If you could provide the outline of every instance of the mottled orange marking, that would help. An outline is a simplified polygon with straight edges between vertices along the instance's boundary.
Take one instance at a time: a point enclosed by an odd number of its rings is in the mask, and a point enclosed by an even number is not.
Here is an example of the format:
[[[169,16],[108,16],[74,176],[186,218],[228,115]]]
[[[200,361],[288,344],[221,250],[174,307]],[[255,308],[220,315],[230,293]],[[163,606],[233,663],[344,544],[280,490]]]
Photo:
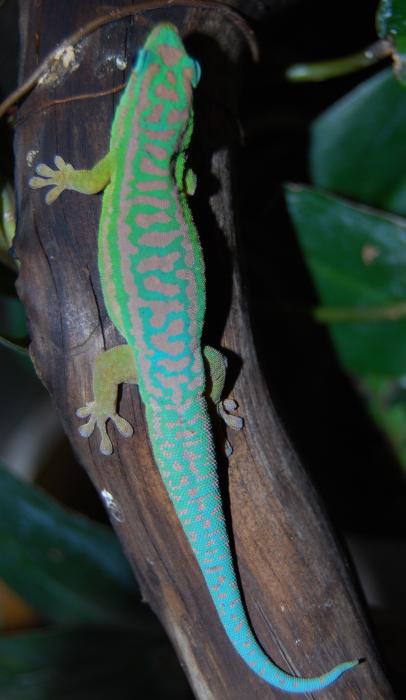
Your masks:
[[[185,357],[178,360],[166,359],[159,360],[157,364],[164,367],[168,370],[166,371],[175,372],[184,370],[190,360],[186,357]]]
[[[172,139],[175,134],[175,130],[153,130],[143,129],[143,132],[147,138],[154,140],[166,141]]]
[[[182,53],[180,49],[166,44],[161,44],[158,48],[157,52],[162,59],[166,66],[171,67],[175,66],[179,62],[182,57]]]
[[[144,287],[150,291],[154,291],[162,293],[165,296],[174,296],[180,293],[180,289],[178,285],[163,282],[160,278],[152,275],[144,279]]]
[[[166,100],[170,102],[178,102],[178,96],[175,90],[168,88],[160,82],[155,89],[155,94],[158,98]]]
[[[145,182],[137,182],[137,189],[146,192],[156,190],[162,190],[167,189],[168,185],[165,180],[150,180]]]
[[[152,206],[158,209],[166,209],[170,207],[170,203],[169,199],[156,197],[149,195],[138,195],[134,200],[134,204],[144,204]]]
[[[150,82],[159,70],[158,64],[152,64],[148,69],[144,77],[133,116],[133,126],[131,138],[128,143],[125,155],[125,164],[121,195],[122,205],[120,209],[117,230],[117,244],[120,250],[121,268],[125,296],[122,304],[127,303],[131,321],[131,331],[127,328],[122,330],[128,342],[133,343],[135,336],[138,353],[136,358],[138,362],[137,371],[144,377],[145,387],[151,397],[155,394],[156,398],[161,398],[162,392],[152,384],[150,378],[151,366],[150,357],[151,351],[146,345],[143,332],[141,320],[139,316],[139,305],[138,290],[134,284],[133,275],[131,264],[134,253],[131,238],[132,228],[128,219],[133,197],[133,168],[134,160],[139,147],[139,127],[140,115],[144,115],[149,106],[149,96]],[[166,176],[166,170],[155,174],[159,176]],[[121,121],[118,125],[119,133],[122,126]]]
[[[147,143],[145,146],[145,150],[159,160],[163,160],[168,159],[168,153],[166,149],[155,144],[151,143]]]
[[[184,352],[184,341],[178,341],[170,340],[171,337],[182,334],[184,329],[184,324],[182,319],[178,319],[171,322],[165,332],[158,333],[151,336],[152,343],[159,349],[171,355],[178,355]]]
[[[156,104],[147,118],[147,121],[153,123],[157,123],[161,120],[163,108],[163,104]]]
[[[154,248],[158,247],[159,248],[167,246],[172,243],[174,239],[181,235],[181,232],[177,230],[173,231],[157,232],[150,232],[142,235],[139,239],[139,244],[149,246]]]
[[[167,319],[169,313],[181,311],[183,310],[183,306],[180,301],[175,299],[175,300],[166,301],[154,300],[143,300],[141,305],[149,308],[153,311],[150,323],[153,328],[159,328],[163,326]]]
[[[141,213],[136,215],[136,224],[142,228],[147,228],[156,223],[165,224],[171,221],[170,217],[164,212],[160,211],[152,214]]]
[[[178,110],[174,108],[169,111],[169,112],[167,116],[167,121],[171,124],[179,122],[184,121],[187,111],[185,110]]]
[[[166,272],[172,271],[174,267],[174,263],[180,258],[180,253],[176,251],[162,256],[157,255],[151,256],[140,261],[137,267],[137,270],[142,273],[151,271],[158,270]]]
[[[185,384],[187,381],[187,377],[181,374],[171,375],[164,375],[158,372],[157,371],[155,375],[159,381],[165,388],[172,389],[177,392],[180,384]]]
[[[149,158],[145,157],[141,160],[140,168],[144,173],[158,176],[163,177],[167,176],[167,169],[156,166]]]

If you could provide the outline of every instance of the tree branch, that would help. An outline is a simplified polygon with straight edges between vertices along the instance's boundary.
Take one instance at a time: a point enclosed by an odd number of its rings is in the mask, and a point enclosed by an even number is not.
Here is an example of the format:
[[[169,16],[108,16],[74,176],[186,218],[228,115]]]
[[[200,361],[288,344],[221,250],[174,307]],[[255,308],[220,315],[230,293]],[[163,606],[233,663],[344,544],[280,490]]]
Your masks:
[[[110,518],[123,544],[143,594],[164,625],[185,668],[197,698],[218,700],[280,697],[247,668],[227,640],[195,560],[178,521],[151,456],[143,410],[136,387],[124,388],[119,412],[134,425],[134,437],[126,441],[111,432],[115,452],[110,459],[99,454],[97,437],[86,441],[79,436],[75,411],[91,394],[91,364],[97,352],[121,342],[107,315],[100,290],[96,245],[100,199],[66,191],[52,207],[45,206],[43,194],[27,189],[32,170],[27,164],[27,154],[38,153],[37,160],[50,163],[57,152],[78,167],[90,167],[106,150],[117,97],[111,94],[98,100],[68,102],[42,114],[35,110],[41,103],[74,95],[109,90],[124,80],[113,62],[111,70],[107,57],[127,55],[130,66],[144,37],[144,30],[127,20],[92,33],[82,51],[79,68],[58,86],[40,85],[27,97],[22,110],[31,116],[20,123],[15,139],[19,225],[16,248],[21,264],[18,288],[29,318],[32,340],[31,353],[39,375],[53,397],[75,450],[108,507]],[[245,430],[232,438],[234,452],[228,464],[218,459],[226,514],[247,608],[256,635],[274,661],[290,672],[304,676],[320,674],[345,659],[364,656],[368,661],[323,693],[323,700],[362,697],[389,700],[392,696],[381,669],[349,572],[313,489],[281,430],[255,358],[239,273],[231,183],[231,153],[237,142],[236,106],[244,55],[244,38],[224,14],[176,6],[156,13],[156,20],[169,19],[178,26],[191,54],[200,60],[204,72],[196,99],[196,127],[192,150],[192,164],[200,177],[193,209],[202,240],[208,273],[208,315],[206,341],[227,348],[235,395],[245,419]],[[42,5],[21,1],[21,81],[52,47],[102,5],[96,0],[72,5],[69,0],[43,0]],[[37,57],[32,39],[37,34],[41,51]]]

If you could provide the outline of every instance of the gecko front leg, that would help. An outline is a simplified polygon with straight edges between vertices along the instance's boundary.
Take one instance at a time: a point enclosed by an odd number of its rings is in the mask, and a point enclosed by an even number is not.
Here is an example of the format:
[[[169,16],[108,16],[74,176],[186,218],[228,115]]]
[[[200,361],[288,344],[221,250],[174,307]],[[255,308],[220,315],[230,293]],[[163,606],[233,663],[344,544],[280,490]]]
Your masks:
[[[64,190],[72,190],[80,192],[84,194],[94,194],[104,189],[108,183],[111,177],[113,159],[111,150],[106,156],[96,163],[92,169],[86,170],[75,170],[71,164],[65,162],[61,156],[56,155],[54,159],[56,170],[43,163],[39,164],[36,168],[37,176],[30,178],[29,182],[30,188],[37,189],[50,186],[53,188],[46,195],[45,200],[47,204],[52,204]]]
[[[96,358],[93,373],[93,400],[77,410],[76,415],[81,418],[89,418],[88,422],[79,427],[80,434],[84,437],[89,437],[97,426],[101,437],[100,452],[105,455],[111,455],[113,451],[112,443],[107,433],[106,424],[109,419],[114,423],[118,431],[125,437],[130,437],[133,433],[133,429],[129,422],[120,416],[117,412],[117,396],[119,383],[137,383],[134,356],[131,348],[127,345],[121,345],[99,354]]]

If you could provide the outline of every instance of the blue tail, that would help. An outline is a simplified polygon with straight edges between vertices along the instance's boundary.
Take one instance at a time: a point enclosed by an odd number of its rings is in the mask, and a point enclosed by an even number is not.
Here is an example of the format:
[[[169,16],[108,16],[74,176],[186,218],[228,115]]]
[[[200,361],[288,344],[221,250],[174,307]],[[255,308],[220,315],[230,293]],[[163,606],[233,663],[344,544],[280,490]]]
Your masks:
[[[333,683],[345,672],[358,664],[358,659],[342,663],[323,675],[311,678],[294,677],[277,667],[260,647],[252,631],[245,612],[235,574],[222,508],[217,476],[217,468],[208,417],[201,399],[201,405],[191,405],[191,417],[188,422],[196,437],[195,441],[189,441],[186,455],[183,441],[179,439],[179,427],[176,434],[162,424],[157,432],[152,431],[154,455],[170,497],[201,569],[221,621],[228,636],[235,649],[250,668],[269,684],[290,693],[305,693],[321,690]],[[174,464],[176,469],[167,465]]]

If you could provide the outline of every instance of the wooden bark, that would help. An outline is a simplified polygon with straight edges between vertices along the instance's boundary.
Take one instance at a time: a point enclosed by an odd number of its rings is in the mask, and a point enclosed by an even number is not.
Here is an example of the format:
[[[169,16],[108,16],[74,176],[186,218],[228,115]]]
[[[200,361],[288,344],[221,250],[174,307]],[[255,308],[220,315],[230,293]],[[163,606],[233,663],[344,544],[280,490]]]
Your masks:
[[[107,149],[110,126],[118,96],[112,95],[45,107],[52,100],[113,89],[126,78],[117,67],[116,58],[128,58],[129,67],[145,35],[145,26],[128,19],[98,30],[84,42],[77,57],[78,68],[53,86],[41,85],[21,104],[15,141],[19,227],[16,248],[21,265],[18,287],[29,318],[32,339],[31,352],[38,373],[53,397],[73,447],[109,508],[109,514],[131,564],[145,598],[168,631],[197,698],[215,700],[282,697],[249,670],[228,642],[194,558],[168,498],[151,455],[142,406],[136,387],[123,387],[119,412],[134,424],[134,438],[124,441],[109,427],[115,454],[109,459],[99,453],[97,435],[86,441],[79,436],[75,409],[91,398],[91,366],[96,354],[122,341],[105,313],[97,268],[96,239],[101,197],[67,192],[51,207],[44,205],[44,192],[33,192],[27,187],[33,163],[51,163],[56,152],[77,167],[90,167]],[[196,100],[196,127],[191,158],[200,179],[193,209],[205,252],[209,293],[206,341],[227,348],[230,364],[230,383],[245,420],[245,431],[230,435],[234,450],[231,460],[218,459],[226,513],[245,600],[253,627],[266,652],[287,671],[305,676],[317,675],[344,660],[364,656],[367,661],[322,694],[325,699],[371,698],[388,700],[393,696],[383,674],[347,564],[335,540],[316,495],[280,427],[256,361],[238,268],[230,156],[237,134],[235,108],[242,67],[247,55],[243,34],[219,13],[176,7],[147,16],[150,22],[167,19],[177,24],[192,54],[202,62],[203,76]],[[94,16],[103,3],[44,0],[40,3],[21,1],[21,81],[58,42]]]

